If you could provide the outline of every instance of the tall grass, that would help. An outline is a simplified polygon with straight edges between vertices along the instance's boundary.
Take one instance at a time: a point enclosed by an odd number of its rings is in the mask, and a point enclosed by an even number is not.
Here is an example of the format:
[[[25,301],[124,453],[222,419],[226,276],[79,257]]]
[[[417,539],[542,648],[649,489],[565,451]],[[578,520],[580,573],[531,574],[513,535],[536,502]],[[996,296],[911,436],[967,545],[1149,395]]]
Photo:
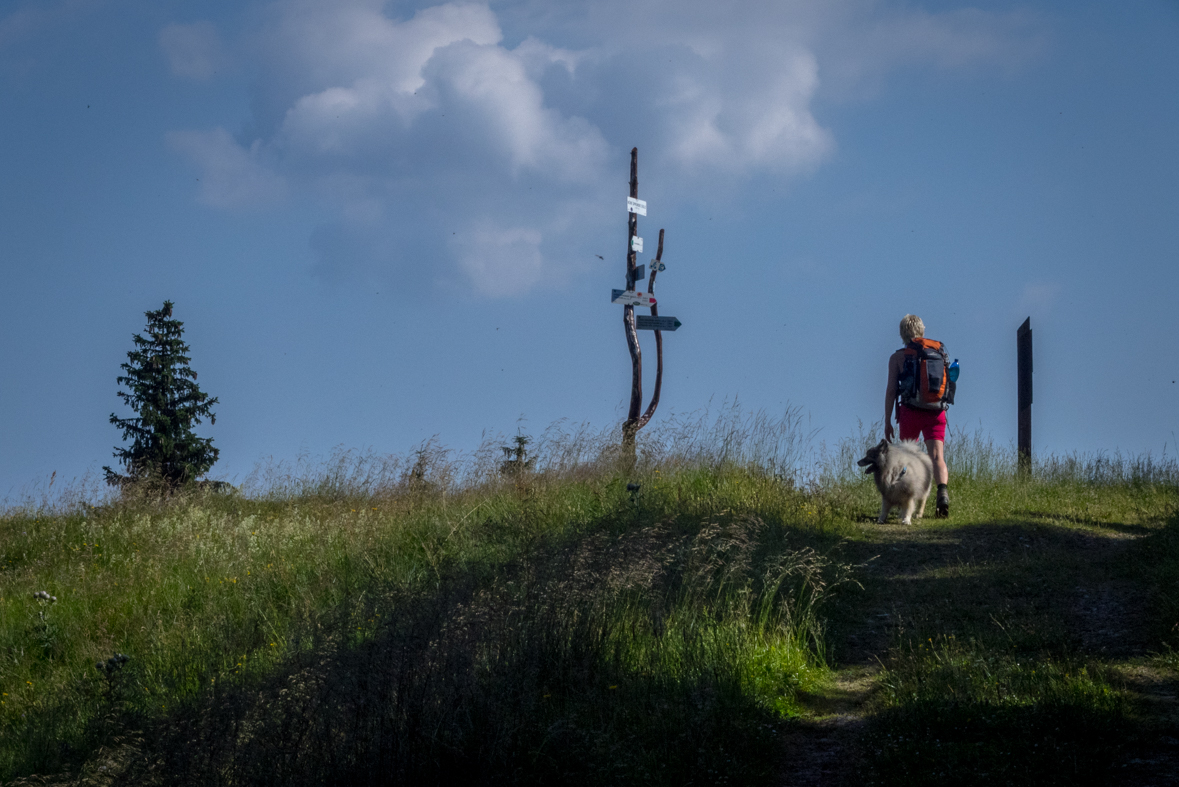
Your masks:
[[[467,454],[447,450],[433,437],[405,456],[339,448],[325,459],[304,454],[293,461],[268,461],[259,465],[241,484],[241,493],[250,498],[282,499],[309,496],[335,498],[396,496],[417,486],[447,492],[512,482],[498,471],[503,458],[501,447],[511,443],[510,436],[486,433],[479,447]],[[709,409],[686,414],[671,413],[637,434],[638,464],[626,471],[630,476],[686,469],[705,470],[739,467],[786,479],[796,479],[808,459],[815,432],[808,432],[800,408],[788,406],[779,416],[762,410],[746,413],[736,403],[722,402],[716,411]],[[554,423],[529,442],[530,476],[568,480],[588,479],[621,472],[626,465],[620,455],[620,427],[599,428],[562,419]]]
[[[368,762],[429,783],[478,766],[484,780],[521,781],[561,772],[592,782],[682,782],[695,772],[746,767],[749,780],[770,768],[765,757],[736,755],[764,742],[771,726],[798,711],[797,690],[819,686],[825,675],[820,605],[847,573],[815,549],[789,541],[786,526],[818,532],[817,545],[835,543],[824,531],[830,515],[794,485],[740,462],[789,450],[797,418],[784,418],[718,419],[710,428],[721,444],[688,440],[691,426],[676,427],[640,446],[641,466],[622,476],[604,436],[557,426],[537,441],[533,471],[504,474],[494,439],[470,457],[453,456],[431,441],[403,458],[341,451],[327,460],[264,464],[234,495],[199,491],[169,497],[131,492],[102,504],[35,501],[7,509],[0,525],[0,780],[34,773],[115,774],[138,783],[381,781]],[[94,669],[117,651],[132,658],[117,674]],[[739,423],[781,432],[776,438],[740,435]],[[43,589],[59,599],[48,608],[33,594]]]
[[[860,523],[876,508],[876,492],[854,463],[876,439],[868,426],[829,450],[815,443],[798,410],[749,414],[725,403],[718,411],[669,418],[640,433],[636,466],[619,460],[617,431],[559,421],[528,443],[530,465],[505,472],[502,435],[491,435],[471,454],[452,453],[431,439],[403,456],[340,450],[326,458],[264,463],[231,494],[197,490],[167,497],[130,491],[117,498],[100,489],[36,490],[0,512],[0,781],[55,773],[60,783],[210,784],[439,783],[758,783],[774,776],[774,729],[801,712],[800,695],[820,690],[829,678],[824,620],[830,604],[858,575],[837,558],[840,541],[864,537]],[[1117,455],[1038,460],[1030,479],[1018,475],[1014,455],[978,431],[952,434],[947,446],[958,515],[989,523],[1061,515],[1097,527],[1136,504],[1147,518],[1174,504],[1175,461]],[[944,647],[937,657],[896,655],[887,673],[899,696],[936,685],[912,723],[942,712],[932,698],[959,690],[958,704],[995,705],[989,695],[961,693],[975,656]],[[94,668],[118,651],[132,658],[116,672]],[[1001,680],[1016,686],[1019,672],[1000,664]],[[899,700],[881,716],[901,719]]]
[[[276,679],[211,696],[163,729],[169,783],[200,783],[214,773],[232,784],[537,783],[685,783],[724,770],[740,781],[764,777],[765,758],[739,756],[772,743],[772,724],[798,710],[794,695],[798,687],[813,688],[821,678],[820,661],[808,647],[821,637],[813,605],[823,593],[825,561],[807,549],[760,556],[764,525],[746,520],[708,524],[693,535],[657,527],[617,536],[601,534],[556,545],[498,567],[494,579],[477,583],[467,571],[449,575],[431,592],[359,602],[331,624],[306,632]]]
[[[1149,452],[1140,455],[1100,452],[1062,454],[1034,452],[1029,474],[1020,472],[1017,448],[1012,444],[1003,446],[979,426],[972,431],[950,423],[944,444],[946,461],[952,480],[1012,482],[1016,480],[1049,483],[1077,483],[1091,485],[1145,484],[1179,485],[1179,458],[1164,454],[1158,458]],[[838,441],[833,448],[822,444],[813,452],[818,482],[822,485],[856,482],[863,471],[856,464],[869,448],[879,442],[883,433],[880,422],[865,424],[859,420],[855,433]]]

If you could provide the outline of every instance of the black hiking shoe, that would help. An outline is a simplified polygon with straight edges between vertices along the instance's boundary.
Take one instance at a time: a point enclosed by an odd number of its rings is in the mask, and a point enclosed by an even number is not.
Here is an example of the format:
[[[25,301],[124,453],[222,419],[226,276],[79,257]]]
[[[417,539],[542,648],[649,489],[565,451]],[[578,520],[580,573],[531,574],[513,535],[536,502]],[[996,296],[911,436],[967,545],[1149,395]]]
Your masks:
[[[946,518],[949,516],[950,504],[947,485],[942,484],[938,485],[936,500],[936,518]]]

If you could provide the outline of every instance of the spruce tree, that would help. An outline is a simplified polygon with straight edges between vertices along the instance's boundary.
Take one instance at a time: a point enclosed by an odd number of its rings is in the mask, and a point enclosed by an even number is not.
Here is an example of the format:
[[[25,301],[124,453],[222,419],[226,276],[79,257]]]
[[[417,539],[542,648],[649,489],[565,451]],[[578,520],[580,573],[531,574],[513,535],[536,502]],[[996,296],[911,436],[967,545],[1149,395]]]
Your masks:
[[[215,416],[210,407],[219,401],[201,391],[195,382],[197,375],[189,366],[189,349],[182,339],[183,323],[172,318],[173,302],[165,301],[162,310],[144,312],[148,320],[146,336],[133,335],[135,349],[128,352],[128,362],[120,365],[127,375],[117,378],[118,385],[128,387],[129,392],[117,391],[125,404],[137,413],[137,417],[120,418],[112,412],[110,422],[122,430],[124,441],[131,441],[130,447],[115,447],[114,455],[127,472],[122,475],[104,466],[107,483],[120,486],[134,481],[157,479],[173,487],[196,479],[208,471],[218,458],[219,450],[213,447],[211,439],[197,437],[192,428],[204,418],[215,424]]]

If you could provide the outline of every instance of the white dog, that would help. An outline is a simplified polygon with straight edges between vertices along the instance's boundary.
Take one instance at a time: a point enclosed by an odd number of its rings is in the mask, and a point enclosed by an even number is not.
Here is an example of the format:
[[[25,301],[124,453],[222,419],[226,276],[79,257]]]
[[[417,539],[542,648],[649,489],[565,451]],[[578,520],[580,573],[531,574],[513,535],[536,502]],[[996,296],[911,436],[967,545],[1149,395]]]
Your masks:
[[[874,474],[875,483],[882,496],[881,511],[878,522],[884,524],[892,508],[901,508],[902,524],[909,525],[915,510],[917,519],[922,518],[926,502],[931,490],[932,474],[932,462],[915,441],[903,441],[892,445],[883,439],[878,445],[868,450],[865,457],[859,461],[858,465],[866,468],[864,472]]]

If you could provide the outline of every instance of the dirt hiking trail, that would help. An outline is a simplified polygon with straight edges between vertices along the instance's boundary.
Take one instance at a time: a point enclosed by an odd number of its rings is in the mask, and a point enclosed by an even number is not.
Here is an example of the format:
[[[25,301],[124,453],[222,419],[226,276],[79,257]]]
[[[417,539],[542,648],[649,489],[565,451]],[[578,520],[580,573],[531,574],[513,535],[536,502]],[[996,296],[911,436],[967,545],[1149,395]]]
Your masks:
[[[1142,539],[1160,529],[1105,522],[1050,522],[1029,513],[1025,520],[960,525],[925,520],[911,527],[863,521],[860,535],[843,544],[838,559],[861,566],[854,572],[863,587],[841,595],[828,607],[829,660],[836,673],[832,687],[819,694],[803,696],[806,714],[790,723],[782,735],[782,766],[778,783],[795,787],[863,784],[870,759],[865,737],[882,667],[889,663],[890,650],[938,636],[969,636],[984,629],[999,633],[1024,650],[1072,654],[1105,662],[1121,676],[1135,716],[1157,734],[1113,763],[1115,778],[1102,783],[1140,787],[1179,785],[1179,682],[1175,671],[1151,658],[1161,647],[1159,631],[1152,630],[1143,600],[1145,589],[1133,574],[1133,551]]]

